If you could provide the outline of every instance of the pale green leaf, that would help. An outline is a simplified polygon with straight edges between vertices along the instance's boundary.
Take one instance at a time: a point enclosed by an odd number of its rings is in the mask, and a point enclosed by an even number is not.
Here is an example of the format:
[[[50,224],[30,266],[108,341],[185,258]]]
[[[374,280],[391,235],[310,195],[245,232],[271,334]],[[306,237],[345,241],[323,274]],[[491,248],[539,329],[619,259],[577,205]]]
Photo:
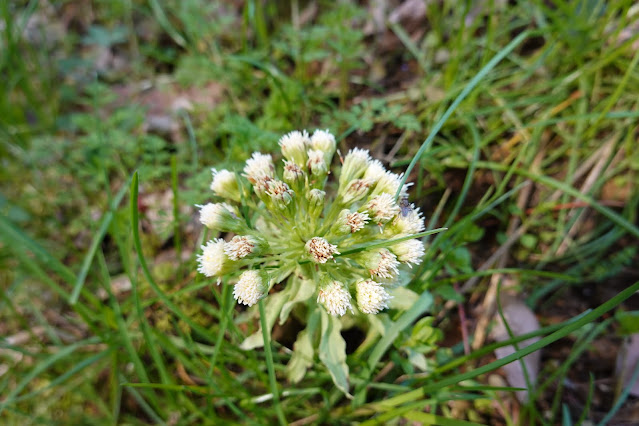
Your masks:
[[[303,280],[296,277],[289,281],[288,286],[292,287],[289,299],[283,306],[281,312],[279,321],[282,325],[286,320],[295,304],[304,302],[314,295],[316,287],[313,281],[309,280]]]
[[[285,290],[268,296],[265,300],[266,308],[266,322],[270,330],[273,326],[283,305],[289,296]],[[240,345],[240,349],[245,350],[249,350],[263,346],[264,342],[261,329],[245,339]]]
[[[322,309],[321,312],[321,339],[319,349],[319,358],[328,369],[334,383],[347,397],[352,398],[348,391],[349,387],[348,378],[349,370],[346,361],[346,344],[340,333],[341,327],[341,323],[338,317],[330,315]]]

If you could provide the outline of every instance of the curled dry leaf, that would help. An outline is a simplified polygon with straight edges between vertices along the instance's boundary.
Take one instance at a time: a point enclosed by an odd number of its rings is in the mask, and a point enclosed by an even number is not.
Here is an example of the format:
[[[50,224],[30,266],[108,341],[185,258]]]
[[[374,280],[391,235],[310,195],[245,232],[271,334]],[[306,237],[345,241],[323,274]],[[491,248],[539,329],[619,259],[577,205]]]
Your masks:
[[[535,331],[539,329],[539,324],[533,312],[520,300],[512,296],[502,294],[502,300],[503,316],[514,336],[518,336]],[[528,388],[522,362],[516,361],[503,367],[504,372],[510,385],[514,387],[524,388]],[[537,351],[530,354],[523,359],[529,380],[532,385],[536,384],[540,363],[540,352]],[[498,342],[502,342],[510,339],[510,334],[498,312],[495,316],[497,323],[491,333],[491,337]],[[496,357],[500,359],[512,354],[517,351],[514,346],[505,346],[495,350]],[[517,345],[519,349],[526,347],[538,341],[538,337],[522,341]],[[520,403],[528,400],[528,390],[515,392]]]
[[[635,369],[639,360],[639,334],[636,333],[630,336],[624,343],[618,355],[617,360],[616,372],[617,380],[622,381],[622,386],[624,390],[631,385],[630,382]],[[630,393],[632,396],[639,397],[639,380],[636,380],[632,386]]]

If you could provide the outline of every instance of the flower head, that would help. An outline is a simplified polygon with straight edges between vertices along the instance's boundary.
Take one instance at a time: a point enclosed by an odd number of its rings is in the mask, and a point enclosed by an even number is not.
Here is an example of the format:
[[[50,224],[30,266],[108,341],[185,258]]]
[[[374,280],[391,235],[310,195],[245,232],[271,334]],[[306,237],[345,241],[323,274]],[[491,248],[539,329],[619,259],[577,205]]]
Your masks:
[[[372,195],[378,195],[384,193],[390,194],[394,197],[396,195],[397,191],[400,186],[403,175],[398,175],[391,172],[387,172],[381,176],[377,182],[377,184],[372,193]],[[403,185],[400,194],[401,197],[406,197],[407,195],[408,185]]]
[[[218,196],[236,201],[240,201],[241,197],[239,188],[235,174],[227,170],[223,169],[218,171],[214,167],[212,170],[213,179],[210,188]]]
[[[404,209],[400,214],[395,217],[392,223],[392,229],[395,234],[404,235],[410,235],[422,232],[425,228],[423,217],[419,209],[411,205],[408,209]]]
[[[246,305],[251,306],[255,304],[266,295],[269,286],[268,279],[265,275],[255,270],[248,270],[243,272],[234,287],[233,294],[234,298],[240,303]]]
[[[209,242],[201,247],[203,251],[202,254],[197,256],[197,260],[199,264],[198,271],[208,277],[219,276],[225,271],[226,258],[224,249],[225,247],[225,242],[223,239],[209,240]]]
[[[349,205],[359,201],[365,197],[368,193],[371,187],[370,182],[364,179],[354,179],[347,185],[342,195],[342,202],[347,205]]]
[[[332,228],[333,232],[337,235],[344,235],[357,232],[364,228],[370,219],[366,213],[352,212],[347,209],[341,210],[341,212]]]
[[[325,160],[324,156],[324,152],[320,150],[308,150],[308,158],[307,165],[308,169],[312,175],[317,176],[323,176],[327,174],[328,170],[328,166]]]
[[[364,174],[363,178],[369,181],[373,184],[377,183],[381,178],[385,176],[387,172],[380,160],[375,159],[370,161],[369,161],[368,165]]]
[[[374,197],[363,207],[368,212],[372,219],[379,225],[387,223],[397,215],[400,211],[399,207],[396,203],[393,195],[386,193],[382,193],[382,194]]]
[[[370,160],[370,156],[368,150],[354,148],[345,156],[339,180],[339,184],[340,188],[343,188],[350,183],[353,179],[357,179],[363,176],[368,166]]]
[[[305,131],[292,131],[281,137],[279,143],[284,167],[275,168],[272,155],[255,152],[246,162],[241,173],[225,170],[213,170],[212,191],[229,203],[210,203],[199,207],[200,222],[217,231],[234,233],[227,242],[220,239],[207,242],[198,258],[198,270],[205,275],[220,278],[233,272],[232,277],[240,276],[233,293],[238,302],[251,305],[268,294],[271,281],[278,283],[277,290],[292,284],[290,291],[297,291],[297,284],[286,281],[291,276],[305,283],[300,292],[308,297],[314,289],[319,301],[333,315],[343,315],[352,308],[351,293],[357,294],[358,314],[376,313],[385,308],[390,297],[386,290],[397,282],[399,264],[420,264],[425,250],[423,244],[413,236],[424,229],[424,221],[418,208],[403,201],[399,207],[396,197],[397,193],[406,194],[408,185],[401,185],[402,176],[386,170],[381,161],[372,159],[368,150],[353,147],[342,159],[336,171],[330,168],[337,146],[335,138],[328,130],[317,130],[310,135]],[[389,245],[386,241],[409,235],[413,239]],[[303,303],[294,296],[290,304]],[[262,274],[259,270],[269,271],[269,275]],[[280,312],[291,312],[288,308]]]
[[[305,243],[305,248],[307,252],[310,256],[312,261],[316,263],[326,263],[328,260],[333,259],[333,254],[340,254],[337,250],[337,246],[331,244],[325,239],[321,237],[313,237]]]
[[[242,229],[242,223],[237,216],[233,207],[226,203],[209,203],[200,207],[200,222],[210,229],[226,232],[231,231],[235,232],[236,231]]]
[[[271,155],[264,155],[255,151],[250,159],[248,159],[244,168],[244,173],[248,180],[253,183],[266,177],[273,178],[275,170]]]
[[[301,167],[296,164],[295,162],[285,161],[285,164],[283,174],[283,178],[285,182],[296,190],[300,190],[302,185],[304,184],[305,174]]]
[[[235,235],[230,241],[225,244],[224,252],[231,260],[236,261],[250,255],[256,255],[268,247],[268,243],[262,239],[254,236],[243,236]]]
[[[366,314],[378,314],[382,309],[388,308],[387,301],[392,298],[386,291],[383,286],[383,285],[372,280],[364,280],[358,282],[356,285],[356,295],[358,307],[360,311]]]
[[[381,278],[390,279],[396,278],[399,272],[398,269],[399,263],[396,256],[387,249],[383,248],[376,251],[370,251],[359,254],[356,258],[357,262],[367,269],[371,276],[376,276]]]
[[[390,250],[396,255],[399,262],[406,263],[411,268],[411,263],[416,265],[420,264],[425,253],[425,248],[423,242],[418,239],[411,239],[396,244],[390,247]]]
[[[351,296],[344,284],[338,281],[330,281],[319,289],[318,294],[317,302],[323,305],[331,315],[342,316],[346,313],[347,309],[352,311]]]
[[[279,143],[283,156],[289,161],[301,166],[305,165],[306,161],[306,151],[311,142],[307,132],[293,131],[281,137]]]
[[[326,164],[330,164],[336,149],[336,144],[335,137],[327,130],[321,130],[317,129],[313,134],[311,138],[310,145],[312,149],[321,151],[324,153],[324,157]]]
[[[266,192],[271,198],[274,204],[281,209],[282,209],[289,205],[293,198],[294,192],[289,188],[287,184],[279,180],[271,180],[268,184],[268,189]]]

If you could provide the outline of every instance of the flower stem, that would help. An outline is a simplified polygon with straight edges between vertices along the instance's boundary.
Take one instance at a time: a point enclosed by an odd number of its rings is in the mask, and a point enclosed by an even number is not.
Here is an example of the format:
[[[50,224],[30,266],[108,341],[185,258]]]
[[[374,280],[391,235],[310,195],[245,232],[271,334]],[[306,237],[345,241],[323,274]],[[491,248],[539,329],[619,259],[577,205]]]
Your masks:
[[[270,331],[266,320],[266,316],[263,299],[261,299],[258,304],[259,305],[260,319],[264,345],[267,368],[269,379],[269,383],[273,397],[273,405],[277,415],[280,425],[286,425],[288,424],[285,417],[280,403],[276,380],[271,346],[270,341]]]

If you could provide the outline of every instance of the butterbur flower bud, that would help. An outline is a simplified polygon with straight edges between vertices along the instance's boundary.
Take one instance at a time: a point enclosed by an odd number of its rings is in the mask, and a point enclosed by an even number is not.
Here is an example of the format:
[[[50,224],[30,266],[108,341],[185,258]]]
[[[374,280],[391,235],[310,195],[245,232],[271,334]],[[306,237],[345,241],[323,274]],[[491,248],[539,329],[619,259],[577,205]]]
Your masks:
[[[308,157],[307,166],[309,171],[312,175],[317,177],[321,177],[325,176],[328,172],[328,167],[326,162],[324,158],[324,153],[319,150],[308,150]]]
[[[400,210],[395,201],[393,196],[387,193],[382,193],[382,194],[374,197],[367,203],[363,207],[369,214],[372,220],[376,222],[379,225],[386,224],[398,214]]]
[[[329,314],[337,316],[343,316],[348,310],[352,311],[351,296],[344,284],[338,281],[329,281],[320,288],[318,294],[317,302],[323,305]]]
[[[363,178],[368,181],[373,185],[377,183],[381,178],[385,176],[387,172],[383,165],[379,160],[375,159],[370,161],[369,162],[365,172]]]
[[[397,256],[397,260],[411,267],[411,263],[416,265],[420,264],[425,253],[424,245],[422,241],[417,239],[411,239],[396,244],[390,247],[390,250]]]
[[[208,277],[212,277],[214,276],[221,277],[222,274],[228,271],[229,267],[226,255],[225,254],[225,242],[222,238],[209,241],[206,245],[201,246],[203,251],[202,254],[197,256],[198,266],[198,271]]]
[[[422,232],[425,228],[423,217],[419,209],[412,205],[406,209],[403,209],[394,219],[390,227],[390,232],[396,235],[410,235]]]
[[[334,234],[339,236],[357,232],[363,228],[370,219],[366,213],[351,212],[347,209],[341,210],[341,212],[332,230]]]
[[[244,173],[248,180],[254,185],[257,181],[266,177],[273,179],[275,170],[271,155],[264,155],[255,151],[250,159],[248,159],[244,168]]]
[[[381,250],[363,252],[356,256],[355,259],[358,263],[368,270],[371,275],[387,279],[394,279],[398,274],[398,268],[399,263],[395,255],[385,248],[379,249]]]
[[[370,158],[368,150],[356,148],[349,151],[344,160],[339,180],[339,187],[343,188],[352,181],[361,177],[367,169]]]
[[[388,172],[381,176],[378,181],[377,184],[372,192],[373,196],[385,193],[392,195],[394,197],[396,194],[402,179],[403,175],[399,175],[389,172]],[[400,193],[400,197],[406,197],[407,193],[408,185],[403,185]]]
[[[286,183],[293,188],[294,191],[301,191],[304,185],[305,179],[305,174],[303,170],[295,162],[285,161],[285,164],[283,174],[283,178]]]
[[[320,130],[316,130],[311,137],[311,141],[310,145],[312,149],[322,151],[324,155],[325,164],[330,165],[331,161],[336,149],[336,142],[334,137],[327,129],[326,131]]]
[[[233,207],[225,203],[209,203],[203,206],[196,206],[200,208],[200,222],[210,229],[225,232],[237,232],[244,229],[244,222],[238,218]]]
[[[325,239],[321,237],[314,237],[306,242],[305,247],[306,251],[310,256],[311,260],[316,263],[326,263],[328,260],[333,259],[333,254],[340,254],[337,250],[337,246],[331,244]]]
[[[289,205],[293,198],[294,192],[289,188],[287,184],[281,181],[277,180],[273,180],[269,182],[268,187],[267,193],[271,198],[273,202],[278,208],[283,209]]]
[[[295,163],[300,166],[305,166],[307,158],[306,152],[311,142],[307,132],[293,131],[283,136],[279,142],[283,156],[288,160]]]
[[[245,257],[258,255],[268,248],[268,243],[261,238],[249,235],[250,236],[234,236],[230,241],[226,243],[224,249],[225,253],[231,260],[236,261]]]
[[[325,191],[317,189],[313,189],[308,192],[306,196],[308,203],[309,214],[311,218],[315,218],[319,217],[324,207]]]
[[[236,300],[241,304],[251,306],[255,304],[266,295],[269,289],[269,281],[268,276],[266,273],[255,270],[249,270],[242,273],[238,281],[234,286],[233,295]]]
[[[241,200],[240,191],[235,174],[227,170],[223,169],[218,171],[214,168],[212,170],[213,179],[210,188],[216,195],[239,202]]]
[[[271,183],[274,179],[273,178],[266,176],[262,176],[258,178],[253,182],[253,188],[256,195],[264,202],[267,195],[267,191],[269,190],[270,181]]]
[[[357,282],[356,286],[356,292],[357,304],[360,311],[366,314],[377,314],[382,310],[388,308],[387,301],[392,298],[386,291],[381,284],[371,280],[365,280]]]
[[[342,196],[342,202],[347,205],[354,203],[362,199],[367,195],[369,191],[371,186],[369,182],[363,179],[355,179],[349,183],[346,187]]]

